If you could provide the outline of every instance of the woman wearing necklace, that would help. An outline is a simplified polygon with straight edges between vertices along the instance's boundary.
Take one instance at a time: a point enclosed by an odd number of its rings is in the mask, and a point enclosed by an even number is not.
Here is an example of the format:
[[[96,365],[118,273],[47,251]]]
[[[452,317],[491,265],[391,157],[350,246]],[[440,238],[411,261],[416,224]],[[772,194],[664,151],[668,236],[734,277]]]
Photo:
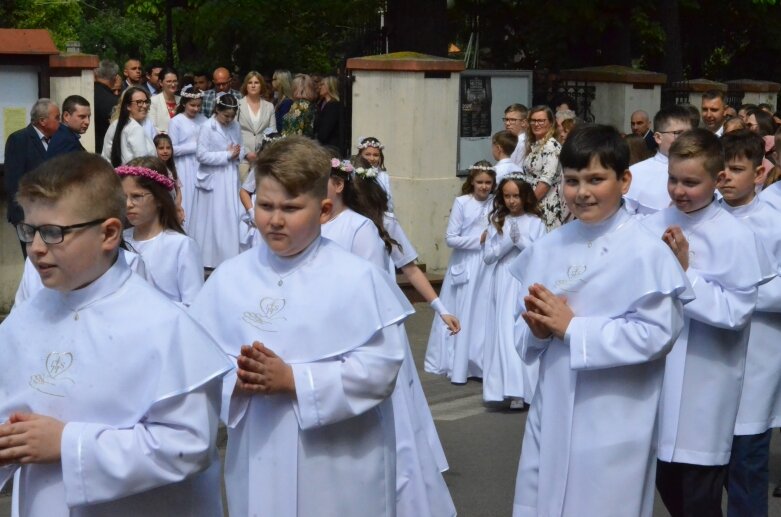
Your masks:
[[[149,116],[158,133],[162,132],[167,134],[170,120],[176,115],[176,109],[181,97],[175,93],[178,91],[178,73],[172,68],[164,68],[160,73],[162,87],[161,92],[151,97],[151,103],[149,111]]]
[[[276,132],[276,122],[273,105],[264,99],[268,92],[267,86],[259,71],[250,71],[245,77],[240,90],[243,97],[239,100],[239,107],[238,120],[241,130],[243,147],[251,151],[256,152],[260,149],[263,139],[264,132],[269,128]],[[243,182],[251,166],[246,159],[241,162],[239,167],[240,179]]]

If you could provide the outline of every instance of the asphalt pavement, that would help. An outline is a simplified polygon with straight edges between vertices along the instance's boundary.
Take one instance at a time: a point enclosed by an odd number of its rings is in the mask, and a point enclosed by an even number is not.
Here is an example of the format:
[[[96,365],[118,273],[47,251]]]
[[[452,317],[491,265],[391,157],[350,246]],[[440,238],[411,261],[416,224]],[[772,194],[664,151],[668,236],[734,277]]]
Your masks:
[[[503,517],[511,515],[515,479],[520,452],[526,412],[484,406],[482,400],[481,383],[473,381],[461,386],[452,385],[447,379],[423,372],[423,357],[433,314],[426,304],[416,304],[417,313],[408,320],[407,328],[419,374],[451,468],[444,475],[460,517]],[[771,484],[781,478],[781,433],[775,432],[771,446]],[[10,517],[10,496],[0,496],[0,517]],[[781,499],[771,498],[769,516],[781,517]],[[668,516],[657,496],[654,517]]]

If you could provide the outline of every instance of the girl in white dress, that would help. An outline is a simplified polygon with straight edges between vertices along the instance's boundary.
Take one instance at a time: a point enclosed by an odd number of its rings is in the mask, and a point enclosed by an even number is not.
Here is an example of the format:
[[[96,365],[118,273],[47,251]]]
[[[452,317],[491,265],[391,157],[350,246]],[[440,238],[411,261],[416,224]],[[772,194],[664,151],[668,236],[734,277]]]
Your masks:
[[[196,153],[199,166],[196,178],[196,190],[192,213],[188,227],[191,235],[201,247],[204,266],[208,268],[215,268],[227,259],[239,254],[239,223],[241,212],[239,197],[238,165],[241,158],[245,157],[253,162],[256,158],[255,152],[248,152],[241,144],[241,133],[239,125],[235,120],[238,107],[238,102],[232,94],[220,94],[216,101],[214,115],[200,127]]]
[[[401,517],[447,517],[455,515],[455,508],[441,472],[449,468],[414,364],[405,330],[401,329],[401,337],[405,343],[405,355],[391,399],[393,405],[396,437],[396,493],[397,515]],[[328,196],[333,202],[334,218],[322,225],[322,235],[386,271],[395,284],[395,269],[390,259],[399,248],[399,243],[390,236],[383,223],[383,215],[387,210],[387,196],[376,178],[377,171],[364,162],[355,167],[348,161],[333,159]],[[458,331],[458,320],[448,313],[444,318],[454,331]],[[423,280],[429,285],[432,301],[436,296],[423,274]],[[410,244],[408,251],[414,252]]]
[[[484,263],[480,246],[485,240],[495,181],[495,172],[488,161],[480,161],[471,167],[469,175],[462,188],[462,195],[455,199],[450,215],[446,233],[446,243],[453,251],[440,293],[441,301],[459,316],[463,331],[453,336],[439,321],[433,322],[425,358],[425,370],[431,373],[447,375],[454,384],[465,384],[469,377],[482,377],[483,347],[485,339],[485,325],[490,297],[490,281],[493,265]]]
[[[172,140],[168,134],[164,133],[160,133],[154,137],[153,142],[157,152],[157,156],[165,164],[169,177],[173,178],[175,182],[175,203],[177,211],[177,218],[179,223],[183,225],[185,219],[185,215],[182,204],[181,184],[175,163]]]
[[[545,224],[540,220],[541,211],[532,187],[523,180],[522,173],[507,174],[499,184],[490,215],[491,227],[483,244],[483,259],[486,264],[496,264],[491,281],[489,309],[485,327],[486,333],[483,355],[483,399],[488,402],[499,402],[510,398],[510,409],[522,409],[524,402],[530,402],[537,384],[538,362],[528,365],[522,362],[515,346],[514,329],[521,310],[521,290],[519,282],[510,274],[509,265],[522,251],[545,233]]]
[[[177,114],[169,123],[168,133],[172,142],[174,153],[174,161],[181,186],[182,198],[182,204],[185,220],[185,229],[188,229],[192,214],[192,207],[195,194],[195,182],[199,164],[196,155],[198,133],[202,124],[208,119],[200,113],[202,102],[203,93],[191,85],[187,85],[182,89],[180,102],[176,110]]]
[[[174,196],[175,180],[168,175],[164,164],[159,158],[145,157],[132,160],[128,165],[118,167],[114,170],[122,178],[122,186],[127,198],[127,218],[132,227],[124,230],[124,240],[143,258],[147,280],[168,298],[187,307],[202,287],[204,280],[200,251],[195,241],[186,235],[178,219]]]
[[[377,173],[376,180],[386,192],[388,199],[388,212],[394,213],[394,208],[389,177],[384,162],[384,152],[383,154],[384,145],[375,137],[359,137],[357,146],[358,152],[358,156],[366,160],[370,166],[377,169]]]

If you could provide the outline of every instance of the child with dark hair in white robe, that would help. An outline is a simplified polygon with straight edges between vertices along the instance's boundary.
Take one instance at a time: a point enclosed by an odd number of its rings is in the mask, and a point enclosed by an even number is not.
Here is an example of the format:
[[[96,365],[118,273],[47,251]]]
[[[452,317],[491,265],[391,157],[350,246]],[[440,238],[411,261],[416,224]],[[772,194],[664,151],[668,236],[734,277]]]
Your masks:
[[[39,274],[44,288],[34,288],[0,326],[0,364],[7,366],[0,379],[0,487],[15,473],[14,490],[18,516],[156,516],[185,515],[211,517],[222,513],[219,485],[220,466],[216,446],[221,378],[231,367],[211,338],[182,311],[129,269],[123,254],[118,252],[125,199],[119,179],[108,163],[99,156],[75,152],[51,159],[21,179],[18,197],[25,213],[24,222],[17,225],[17,235],[26,244],[30,261]]]
[[[404,355],[400,324],[412,310],[384,272],[319,235],[321,224],[331,215],[332,203],[326,196],[331,161],[325,150],[309,138],[292,136],[274,143],[259,156],[255,172],[257,180],[255,223],[265,242],[224,263],[211,275],[189,312],[214,335],[227,354],[237,358],[237,376],[226,384],[228,437],[225,476],[230,515],[266,515],[278,517],[321,515],[393,517],[396,513],[394,419],[390,399]]]
[[[511,271],[528,293],[523,300],[527,311],[521,314],[518,345],[524,362],[530,363],[539,358],[539,381],[527,419],[516,486],[513,516],[561,515],[566,516],[597,515],[602,517],[651,516],[653,509],[657,411],[664,371],[664,360],[683,325],[683,303],[689,299],[689,285],[678,262],[659,238],[647,231],[622,208],[622,199],[631,181],[628,146],[616,130],[608,126],[583,125],[572,130],[559,155],[563,169],[563,197],[577,219],[549,233],[524,250],[511,266]]]

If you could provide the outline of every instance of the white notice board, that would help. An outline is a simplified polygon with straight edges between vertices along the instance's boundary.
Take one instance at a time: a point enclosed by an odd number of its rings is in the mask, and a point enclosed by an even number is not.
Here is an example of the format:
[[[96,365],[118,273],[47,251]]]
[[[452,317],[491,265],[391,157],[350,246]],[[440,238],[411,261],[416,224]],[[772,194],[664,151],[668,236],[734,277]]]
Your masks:
[[[520,103],[531,109],[532,93],[532,71],[482,70],[465,70],[460,75],[458,153],[458,176],[466,175],[470,166],[476,162],[484,159],[494,163],[491,153],[491,135],[505,128],[502,120],[505,108],[514,103]]]
[[[6,140],[11,133],[26,126],[29,122],[29,114],[32,106],[38,98],[38,71],[36,67],[30,66],[1,66],[0,71],[0,129],[2,133],[2,145],[0,145],[0,164],[5,162],[4,152]]]

